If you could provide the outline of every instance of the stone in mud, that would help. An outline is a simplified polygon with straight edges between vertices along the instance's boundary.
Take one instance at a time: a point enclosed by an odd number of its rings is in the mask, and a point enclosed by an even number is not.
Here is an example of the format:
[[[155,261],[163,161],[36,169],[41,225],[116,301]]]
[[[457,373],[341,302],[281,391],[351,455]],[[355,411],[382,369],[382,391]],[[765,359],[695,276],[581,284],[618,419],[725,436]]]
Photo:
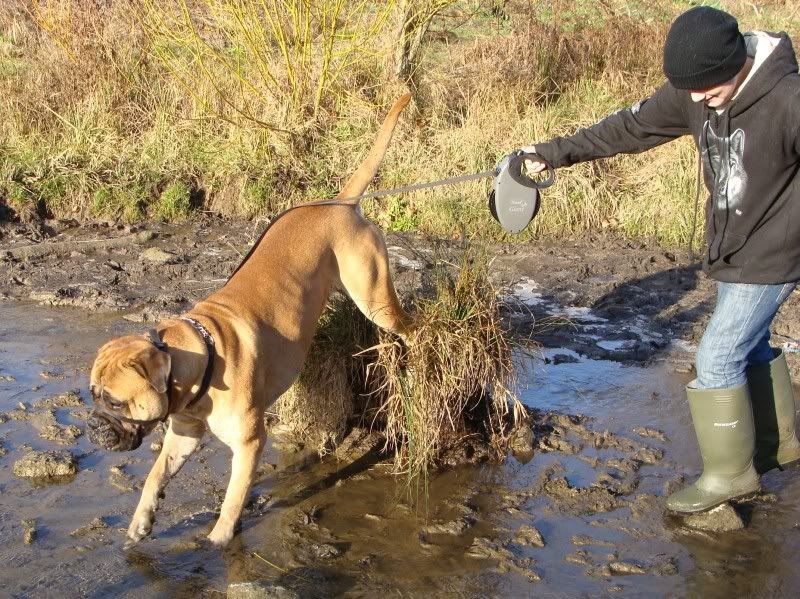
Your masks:
[[[300,594],[277,584],[250,582],[241,582],[228,585],[227,593],[227,599],[300,599]]]
[[[114,487],[124,492],[131,492],[137,489],[134,478],[125,472],[122,466],[111,466],[109,469],[110,474],[109,479],[109,483]]]
[[[309,546],[310,552],[315,558],[324,560],[337,558],[344,554],[344,550],[340,547],[336,545],[328,543],[315,543]]]
[[[514,557],[512,553],[499,541],[492,540],[486,537],[476,537],[471,545],[466,551],[467,556],[480,559],[495,559],[499,560],[506,559],[510,559]]]
[[[567,562],[581,565],[591,565],[592,562],[590,558],[589,552],[585,550],[579,550],[571,554],[569,554],[564,558]]]
[[[590,568],[586,571],[586,575],[590,577],[602,578],[606,578],[610,579],[613,575],[608,565],[604,565]]]
[[[544,547],[545,543],[544,539],[540,531],[536,527],[529,525],[524,525],[519,528],[513,542],[518,544],[536,547]]]
[[[157,233],[148,230],[144,230],[139,232],[135,236],[135,241],[140,244],[148,242],[156,238],[157,237]]]
[[[5,448],[3,446],[2,442],[0,442],[0,457],[1,457],[5,456],[7,452]]]
[[[572,535],[571,540],[572,544],[578,546],[585,546],[590,545],[595,546],[610,547],[614,547],[614,543],[593,538],[586,535]]]
[[[76,460],[69,451],[32,451],[22,458],[16,461],[13,467],[13,472],[15,476],[23,478],[51,478],[69,476],[76,474],[78,470]]]
[[[516,455],[525,456],[533,454],[534,450],[534,433],[530,423],[525,421],[516,426],[508,442],[509,450]]]
[[[696,514],[685,516],[683,521],[686,526],[695,529],[710,532],[726,532],[743,529],[745,526],[743,520],[730,503],[725,503],[713,509]]]
[[[25,519],[20,522],[23,528],[23,540],[26,545],[30,545],[36,540],[38,533],[36,526],[36,519]]]
[[[564,477],[547,478],[540,490],[550,498],[554,508],[577,514],[588,514],[609,512],[626,504],[623,500],[619,499],[607,489],[599,487],[578,488],[572,487]]]
[[[78,427],[74,425],[62,426],[55,424],[51,424],[42,428],[39,434],[41,438],[61,444],[65,445],[74,444],[77,438],[83,434],[82,430]]]
[[[64,374],[57,372],[49,370],[44,370],[39,373],[40,377],[47,380],[52,380],[54,379],[59,380],[65,378]]]
[[[644,447],[636,451],[632,456],[632,458],[646,464],[652,465],[656,464],[663,459],[664,452],[660,449]]]
[[[627,458],[610,458],[605,463],[608,468],[612,468],[625,473],[637,472],[639,470],[641,463],[635,460]]]
[[[440,522],[426,526],[421,529],[421,535],[444,535],[459,536],[474,525],[474,519],[466,516],[455,520],[447,522]]]
[[[656,429],[646,427],[633,428],[633,432],[640,436],[650,438],[654,438],[658,440],[663,442],[667,442],[668,440],[667,436],[662,432]]]
[[[33,407],[38,409],[49,408],[55,408],[78,407],[85,405],[78,390],[75,389],[59,395],[45,398],[33,404]]]
[[[574,363],[578,363],[580,360],[576,356],[568,354],[555,354],[552,359],[552,364],[555,366],[564,363],[570,364]]]
[[[69,533],[72,537],[86,536],[108,528],[108,525],[102,517],[97,517],[88,524],[78,528]]]
[[[145,249],[140,255],[140,260],[152,263],[158,265],[163,265],[174,264],[180,261],[180,257],[175,254],[171,253],[156,247]]]
[[[30,299],[43,305],[58,306],[72,306],[94,311],[115,311],[129,307],[130,302],[117,292],[86,286],[66,286],[53,291],[36,291],[29,294]]]
[[[660,576],[673,576],[678,574],[679,572],[677,564],[675,558],[669,558],[669,559],[652,567],[651,573]]]
[[[600,472],[592,485],[597,487],[604,488],[614,495],[619,496],[631,495],[636,489],[639,483],[639,477],[634,473],[623,473],[616,475],[609,472]]]
[[[547,452],[552,451],[556,451],[571,455],[580,452],[580,447],[563,438],[553,435],[539,439],[538,447],[542,450]]]
[[[623,561],[613,561],[608,564],[608,568],[611,573],[615,575],[642,575],[646,574],[645,569],[635,563]]]

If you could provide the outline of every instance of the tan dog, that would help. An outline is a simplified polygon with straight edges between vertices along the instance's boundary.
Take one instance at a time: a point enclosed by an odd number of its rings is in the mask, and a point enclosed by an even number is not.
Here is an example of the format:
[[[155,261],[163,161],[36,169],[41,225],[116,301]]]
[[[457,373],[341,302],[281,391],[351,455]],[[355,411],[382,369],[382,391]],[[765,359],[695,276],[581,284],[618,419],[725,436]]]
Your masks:
[[[219,517],[208,538],[216,546],[225,546],[233,535],[266,440],[263,418],[265,409],[290,387],[302,368],[320,316],[333,289],[341,287],[376,325],[403,336],[410,331],[411,319],[400,306],[391,278],[386,247],[380,231],[362,217],[357,200],[344,200],[335,205],[310,204],[288,211],[276,220],[225,286],[186,313],[191,318],[162,321],[151,336],[127,336],[110,340],[99,351],[91,373],[91,391],[98,409],[89,430],[107,448],[121,450],[135,449],[159,421],[169,416],[169,425],[162,450],[146,480],[140,500],[128,530],[129,542],[139,541],[150,533],[159,498],[170,477],[177,473],[208,429],[233,451],[231,476]],[[361,195],[375,174],[389,144],[396,123],[410,96],[403,96],[392,107],[367,158],[338,195],[340,199]],[[207,392],[198,397],[208,364],[213,362]],[[203,338],[203,329],[213,338],[213,346]]]

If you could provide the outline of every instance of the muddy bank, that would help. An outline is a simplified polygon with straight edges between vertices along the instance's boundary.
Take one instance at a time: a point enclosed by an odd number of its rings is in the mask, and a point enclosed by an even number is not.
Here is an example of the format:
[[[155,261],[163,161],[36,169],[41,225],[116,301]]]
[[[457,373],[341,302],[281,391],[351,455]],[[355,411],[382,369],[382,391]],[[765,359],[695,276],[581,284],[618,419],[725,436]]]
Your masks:
[[[531,333],[546,346],[572,349],[585,357],[641,363],[661,354],[677,342],[685,342],[688,350],[699,338],[714,300],[714,285],[686,255],[685,247],[670,250],[599,234],[582,239],[514,245],[497,243],[486,248],[493,259],[493,280],[513,297],[509,310],[510,323],[525,335]],[[118,227],[106,223],[79,225],[73,221],[53,221],[32,225],[6,223],[0,229],[0,298],[30,300],[45,306],[70,306],[97,312],[125,312],[125,319],[149,323],[185,310],[222,285],[267,224],[224,220],[209,216],[200,216],[183,225],[150,224]],[[419,293],[424,273],[434,258],[446,258],[458,253],[460,242],[390,234],[387,239],[396,282],[401,293]],[[786,302],[774,325],[776,345],[800,337],[800,294],[795,294]],[[564,354],[553,357],[556,362],[571,358]],[[797,360],[790,356],[793,371],[797,371]]]

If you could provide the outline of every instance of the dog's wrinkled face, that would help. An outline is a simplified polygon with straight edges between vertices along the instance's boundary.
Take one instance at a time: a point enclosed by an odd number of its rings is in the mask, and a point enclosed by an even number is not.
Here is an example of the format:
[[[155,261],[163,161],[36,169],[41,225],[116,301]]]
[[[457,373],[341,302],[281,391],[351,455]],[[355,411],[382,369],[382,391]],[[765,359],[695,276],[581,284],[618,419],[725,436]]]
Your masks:
[[[166,416],[169,408],[167,392],[171,363],[169,353],[158,349],[147,337],[127,336],[108,341],[100,350],[92,368],[90,390],[97,408],[90,416],[87,422],[90,440],[103,448],[118,451],[126,451],[138,448],[143,438],[153,430],[160,419]]]

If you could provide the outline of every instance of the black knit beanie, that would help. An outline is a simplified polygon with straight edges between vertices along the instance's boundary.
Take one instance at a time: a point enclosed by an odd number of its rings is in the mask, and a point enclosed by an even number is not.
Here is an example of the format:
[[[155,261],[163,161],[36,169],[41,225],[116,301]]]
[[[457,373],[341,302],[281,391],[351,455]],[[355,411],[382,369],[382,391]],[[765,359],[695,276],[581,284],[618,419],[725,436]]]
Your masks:
[[[739,30],[737,20],[728,13],[710,7],[703,6],[690,9],[675,19],[669,31],[665,42],[663,68],[666,77],[675,88],[689,90],[701,90],[721,84],[733,78],[743,66],[747,57],[744,39]]]

